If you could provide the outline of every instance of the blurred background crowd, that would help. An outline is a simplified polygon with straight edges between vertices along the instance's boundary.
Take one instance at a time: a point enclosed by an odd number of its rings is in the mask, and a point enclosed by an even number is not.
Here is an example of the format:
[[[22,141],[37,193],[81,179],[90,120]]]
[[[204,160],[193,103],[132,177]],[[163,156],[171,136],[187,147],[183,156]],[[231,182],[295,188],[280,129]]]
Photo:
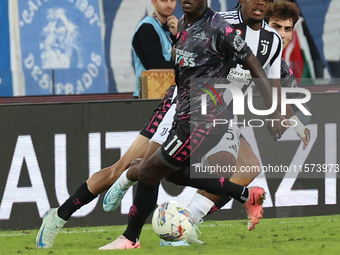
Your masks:
[[[149,0],[10,0],[0,1],[0,47],[1,51],[0,64],[0,97],[44,95],[90,94],[105,93],[132,93],[135,88],[135,74],[133,66],[131,42],[136,26],[146,15],[151,15],[154,9]],[[337,85],[337,80],[340,76],[340,24],[338,20],[340,16],[340,0],[294,0],[299,6],[301,10],[301,18],[295,27],[293,40],[289,46],[284,52],[284,57],[294,71],[300,85]],[[238,0],[209,0],[209,6],[218,11],[230,10],[237,4]],[[179,17],[183,14],[178,5],[174,15]]]

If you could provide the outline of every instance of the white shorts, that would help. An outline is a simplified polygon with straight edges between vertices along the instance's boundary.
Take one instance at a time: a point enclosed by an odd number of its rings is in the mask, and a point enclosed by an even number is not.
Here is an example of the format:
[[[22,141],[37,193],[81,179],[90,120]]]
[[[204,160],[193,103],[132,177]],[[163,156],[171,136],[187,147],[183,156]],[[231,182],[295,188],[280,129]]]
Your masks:
[[[177,104],[176,103],[172,103],[171,107],[169,109],[165,115],[164,115],[163,119],[160,123],[155,134],[154,134],[150,140],[150,144],[152,142],[155,142],[161,145],[164,143],[168,136],[168,135],[173,123],[174,116],[176,112],[176,108]],[[176,99],[177,93],[177,87],[176,85],[174,92],[173,91],[172,102]]]
[[[163,120],[161,122],[158,127],[156,132],[152,137],[150,140],[150,142],[155,142],[161,145],[164,143],[168,136],[168,135],[173,123],[173,119],[176,111],[176,108],[177,104],[172,104],[172,105],[164,116]]]
[[[237,161],[238,153],[239,153],[240,139],[241,130],[239,126],[236,124],[238,120],[237,116],[235,114],[235,116],[232,120],[233,125],[227,129],[229,130],[224,134],[219,143],[208,152],[204,155],[201,162],[205,165],[204,161],[205,162],[207,161],[208,157],[218,152],[223,151],[231,153],[235,158]]]

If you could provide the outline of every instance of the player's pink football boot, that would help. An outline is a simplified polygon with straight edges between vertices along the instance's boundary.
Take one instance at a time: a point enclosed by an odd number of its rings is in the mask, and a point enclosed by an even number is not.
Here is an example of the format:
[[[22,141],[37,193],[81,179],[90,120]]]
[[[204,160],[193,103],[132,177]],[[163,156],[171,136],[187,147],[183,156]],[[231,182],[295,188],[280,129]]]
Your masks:
[[[140,241],[134,243],[126,238],[126,237],[122,235],[117,238],[117,239],[110,243],[106,245],[99,248],[98,250],[108,250],[125,249],[131,249],[140,248]]]
[[[263,188],[259,187],[249,187],[248,189],[249,193],[249,197],[247,202],[245,204],[246,210],[248,217],[249,221],[248,222],[248,230],[250,231],[254,229],[259,222],[260,218],[262,218],[264,213],[262,205],[263,201],[265,198],[265,192]]]

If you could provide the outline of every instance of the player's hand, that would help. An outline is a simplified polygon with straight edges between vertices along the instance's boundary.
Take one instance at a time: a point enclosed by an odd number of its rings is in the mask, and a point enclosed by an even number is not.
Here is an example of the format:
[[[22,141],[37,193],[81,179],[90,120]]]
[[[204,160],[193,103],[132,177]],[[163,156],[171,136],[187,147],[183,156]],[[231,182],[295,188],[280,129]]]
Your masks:
[[[303,150],[305,150],[309,143],[310,139],[310,130],[307,128],[306,127],[304,131],[305,135],[304,137],[300,137],[304,144],[303,146]]]
[[[289,122],[291,126],[293,126],[296,133],[300,138],[304,144],[303,146],[303,150],[305,150],[310,140],[310,130],[304,126],[296,115],[294,115],[289,118]]]
[[[176,16],[172,15],[168,17],[167,18],[167,24],[169,28],[169,30],[173,36],[176,36],[177,34],[178,18],[177,20]]]
[[[172,48],[171,55],[172,60],[175,61],[176,59],[176,49],[175,44]]]
[[[285,131],[287,128],[282,125],[281,123],[284,123],[285,119],[277,110],[269,116],[269,119],[272,119],[276,121],[268,121],[267,123],[267,127],[270,133],[274,140],[275,141],[277,141],[277,139],[280,139],[282,135]]]

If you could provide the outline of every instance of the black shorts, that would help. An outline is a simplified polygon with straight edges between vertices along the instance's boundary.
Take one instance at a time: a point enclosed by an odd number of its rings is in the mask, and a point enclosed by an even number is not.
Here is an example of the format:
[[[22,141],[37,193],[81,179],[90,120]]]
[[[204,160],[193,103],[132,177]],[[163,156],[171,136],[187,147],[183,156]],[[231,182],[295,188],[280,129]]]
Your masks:
[[[192,164],[200,162],[202,157],[212,148],[218,143],[226,131],[224,128],[218,128],[214,127],[206,128],[206,123],[202,123],[194,126],[191,126],[179,123],[175,123],[167,139],[157,151],[158,155],[165,165],[174,169],[177,170],[184,166],[188,166]]]
[[[140,132],[140,135],[142,135],[147,138],[151,139],[154,134],[155,134],[160,123],[171,106],[177,100],[172,100],[173,95],[174,91],[176,85],[172,85],[167,91],[166,94],[159,105],[158,106],[153,112],[153,113],[149,121]]]

